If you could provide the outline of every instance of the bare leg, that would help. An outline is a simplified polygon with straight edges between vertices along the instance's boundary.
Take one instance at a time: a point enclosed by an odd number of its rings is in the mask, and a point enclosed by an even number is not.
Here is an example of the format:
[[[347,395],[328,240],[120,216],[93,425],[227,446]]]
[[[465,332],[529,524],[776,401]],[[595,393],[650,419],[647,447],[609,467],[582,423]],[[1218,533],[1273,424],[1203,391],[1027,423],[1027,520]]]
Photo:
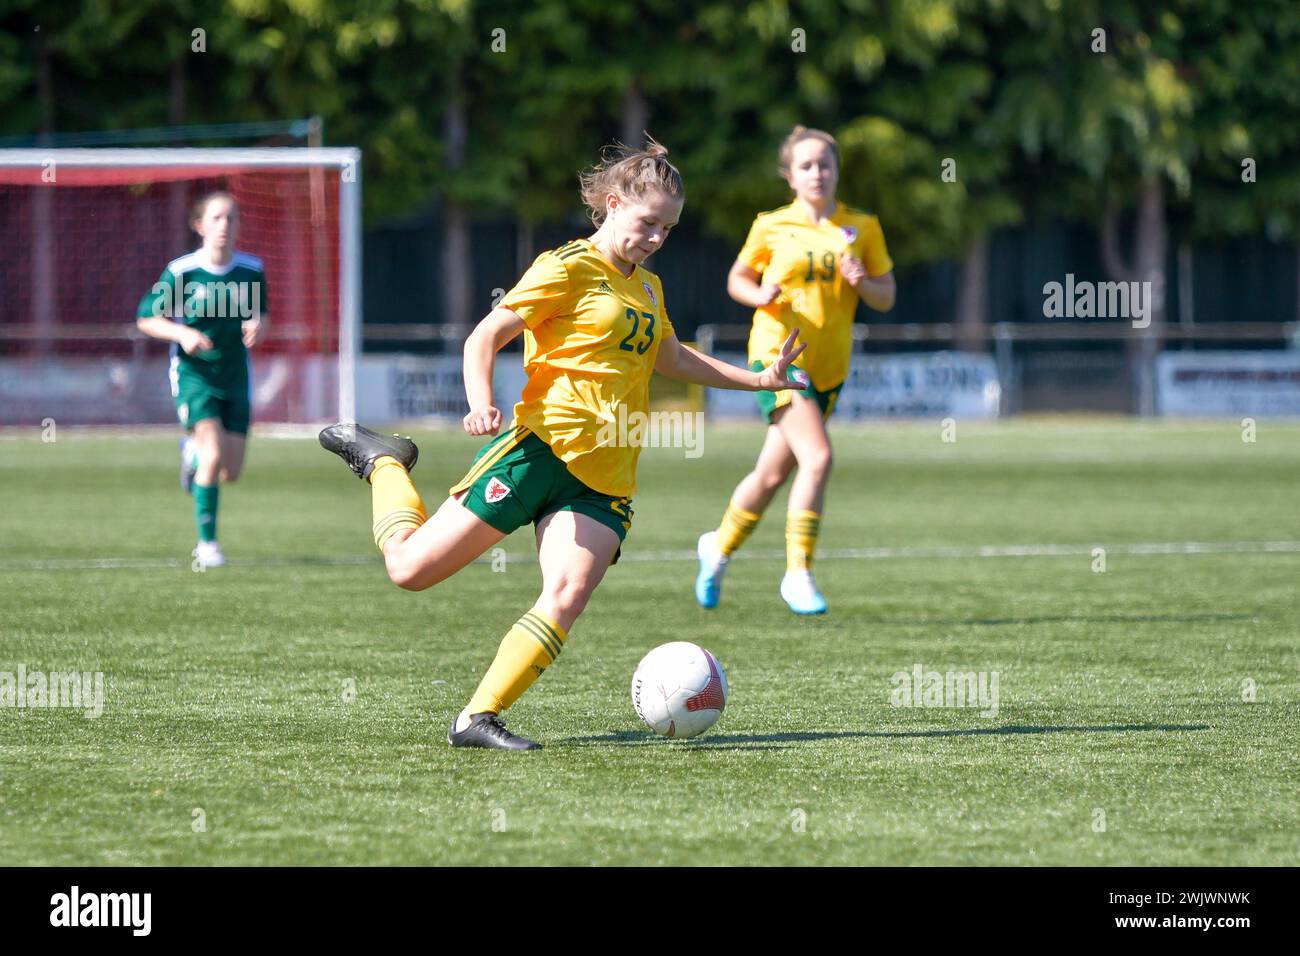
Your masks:
[[[239,479],[245,459],[246,447],[246,435],[221,430],[220,470],[219,474],[221,483],[233,483]]]
[[[832,454],[830,442],[820,408],[815,400],[796,395],[791,404],[778,411],[775,417],[775,427],[781,434],[797,462],[798,471],[789,496],[788,511],[822,512],[825,492],[832,464]]]
[[[781,583],[780,594],[792,611],[798,614],[820,614],[827,610],[826,602],[813,584],[810,571],[817,540],[826,487],[832,463],[830,443],[820,408],[814,400],[797,396],[776,418],[776,426],[785,438],[798,462],[798,472],[790,492],[786,528],[787,569]]]
[[[395,532],[385,544],[383,551],[387,570],[391,580],[404,589],[416,591],[426,589],[444,580],[470,563],[507,536],[467,510],[457,499],[448,497],[430,519],[413,531],[405,529]]]
[[[194,479],[197,484],[205,486],[217,485],[223,465],[222,456],[225,432],[219,418],[204,418],[193,425],[193,440],[197,449],[199,460]]]
[[[700,558],[700,569],[696,579],[695,593],[698,603],[706,609],[716,607],[720,600],[722,576],[731,555],[741,547],[755,529],[761,517],[796,465],[796,459],[780,429],[772,425],[766,431],[764,442],[754,467],[734,489],[716,532],[707,532],[698,539],[697,552]]]
[[[780,429],[774,426],[767,428],[765,440],[753,470],[740,481],[729,500],[737,507],[760,515],[764,512],[779,489],[785,482],[796,466],[796,458]]]
[[[533,605],[505,635],[492,662],[466,708],[460,713],[449,732],[449,742],[457,746],[478,746],[507,749],[530,749],[536,745],[503,729],[496,715],[509,708],[557,658],[567,640],[567,635],[605,573],[620,543],[617,533],[589,516],[569,511],[557,511],[543,517],[537,527],[538,553],[543,575],[543,590]]]
[[[571,511],[557,511],[546,516],[539,522],[537,530],[538,551],[543,577],[543,590],[534,606],[568,631],[581,613],[609,566],[620,544],[618,533],[589,516]]]

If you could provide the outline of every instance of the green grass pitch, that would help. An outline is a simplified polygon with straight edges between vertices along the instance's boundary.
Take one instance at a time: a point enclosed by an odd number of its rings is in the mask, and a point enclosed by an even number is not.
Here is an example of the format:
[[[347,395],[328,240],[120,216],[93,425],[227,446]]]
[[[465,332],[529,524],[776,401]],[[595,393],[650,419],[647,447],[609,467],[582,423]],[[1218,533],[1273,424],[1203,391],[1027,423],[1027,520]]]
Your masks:
[[[1235,424],[1065,420],[959,425],[956,442],[943,443],[937,423],[832,428],[837,454],[816,572],[831,613],[797,620],[779,600],[784,494],[730,570],[720,609],[703,613],[692,600],[694,538],[717,521],[731,486],[747,469],[762,437],[756,427],[709,428],[700,458],[663,448],[645,452],[626,560],[610,570],[557,665],[508,713],[510,726],[547,744],[539,754],[452,751],[444,736],[511,623],[532,604],[540,579],[528,530],[507,540],[504,572],[481,562],[434,590],[412,595],[388,583],[371,541],[368,489],[310,439],[253,438],[245,480],[223,491],[220,535],[232,566],[195,574],[190,501],[177,488],[175,437],[117,437],[60,430],[57,442],[0,437],[0,671],[103,671],[107,690],[98,720],[71,709],[0,707],[0,865],[153,864],[1294,864],[1300,851],[1300,544],[1300,426],[1262,422],[1252,444]],[[642,730],[629,702],[630,674],[646,650],[676,638],[708,646],[728,668],[733,698],[720,724],[694,743],[658,740]],[[922,669],[999,673],[999,710],[891,706],[892,674]],[[433,506],[467,466],[479,441],[451,431],[416,434],[423,452],[414,478]]]

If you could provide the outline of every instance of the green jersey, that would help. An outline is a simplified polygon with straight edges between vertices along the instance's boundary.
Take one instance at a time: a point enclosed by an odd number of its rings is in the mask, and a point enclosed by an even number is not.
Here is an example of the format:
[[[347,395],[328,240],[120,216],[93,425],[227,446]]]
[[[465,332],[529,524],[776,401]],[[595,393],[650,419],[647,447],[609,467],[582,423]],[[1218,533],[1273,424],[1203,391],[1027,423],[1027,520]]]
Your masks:
[[[171,374],[173,395],[177,394],[179,379],[186,379],[222,395],[247,394],[249,377],[247,352],[242,340],[242,321],[268,315],[268,300],[263,265],[259,258],[236,250],[228,265],[215,267],[199,252],[187,254],[169,263],[158,281],[141,300],[138,311],[139,317],[167,317],[199,330],[214,343],[211,350],[189,355],[174,342],[171,347]]]

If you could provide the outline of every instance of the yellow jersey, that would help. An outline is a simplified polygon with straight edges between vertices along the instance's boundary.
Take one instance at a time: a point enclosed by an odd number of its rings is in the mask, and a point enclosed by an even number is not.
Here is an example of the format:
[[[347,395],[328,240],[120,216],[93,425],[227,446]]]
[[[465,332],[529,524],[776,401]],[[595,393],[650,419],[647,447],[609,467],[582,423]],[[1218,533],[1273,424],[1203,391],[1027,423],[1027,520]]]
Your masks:
[[[528,381],[514,410],[515,421],[538,435],[581,482],[604,494],[629,498],[635,491],[635,470],[640,448],[618,432],[621,424],[643,420],[649,409],[649,385],[661,342],[674,332],[665,308],[662,285],[658,277],[637,265],[627,278],[586,239],[577,239],[539,256],[499,305],[515,312],[525,322],[524,363]]]
[[[852,346],[852,324],[860,296],[839,274],[838,256],[846,250],[863,262],[869,277],[876,278],[893,269],[877,216],[838,203],[832,215],[815,225],[797,202],[757,216],[737,260],[761,275],[760,284],[778,283],[783,291],[773,303],[755,310],[749,344],[749,361],[770,364],[779,354],[781,345],[794,328],[800,328],[800,341],[808,344],[796,364],[810,375],[814,388],[825,391],[842,384],[847,377]]]

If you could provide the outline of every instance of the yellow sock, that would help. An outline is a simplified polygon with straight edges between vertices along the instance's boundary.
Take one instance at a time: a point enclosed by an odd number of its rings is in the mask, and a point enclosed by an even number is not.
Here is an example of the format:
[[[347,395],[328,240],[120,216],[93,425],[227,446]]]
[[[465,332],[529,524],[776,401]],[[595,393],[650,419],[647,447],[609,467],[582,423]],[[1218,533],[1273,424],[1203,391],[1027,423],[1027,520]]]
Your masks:
[[[474,694],[467,709],[469,715],[486,712],[499,713],[511,706],[558,656],[567,640],[567,632],[551,619],[534,608],[523,615],[503,638],[495,658]]]
[[[820,524],[820,514],[813,511],[802,510],[789,512],[787,516],[786,532],[787,570],[806,570],[811,568]]]
[[[417,529],[428,519],[427,511],[406,470],[394,457],[385,456],[376,460],[370,476],[372,489],[373,529],[375,542],[382,552],[386,541],[399,529]]]
[[[729,556],[741,546],[755,529],[761,518],[761,514],[748,511],[729,503],[718,530],[717,546],[723,555]]]

